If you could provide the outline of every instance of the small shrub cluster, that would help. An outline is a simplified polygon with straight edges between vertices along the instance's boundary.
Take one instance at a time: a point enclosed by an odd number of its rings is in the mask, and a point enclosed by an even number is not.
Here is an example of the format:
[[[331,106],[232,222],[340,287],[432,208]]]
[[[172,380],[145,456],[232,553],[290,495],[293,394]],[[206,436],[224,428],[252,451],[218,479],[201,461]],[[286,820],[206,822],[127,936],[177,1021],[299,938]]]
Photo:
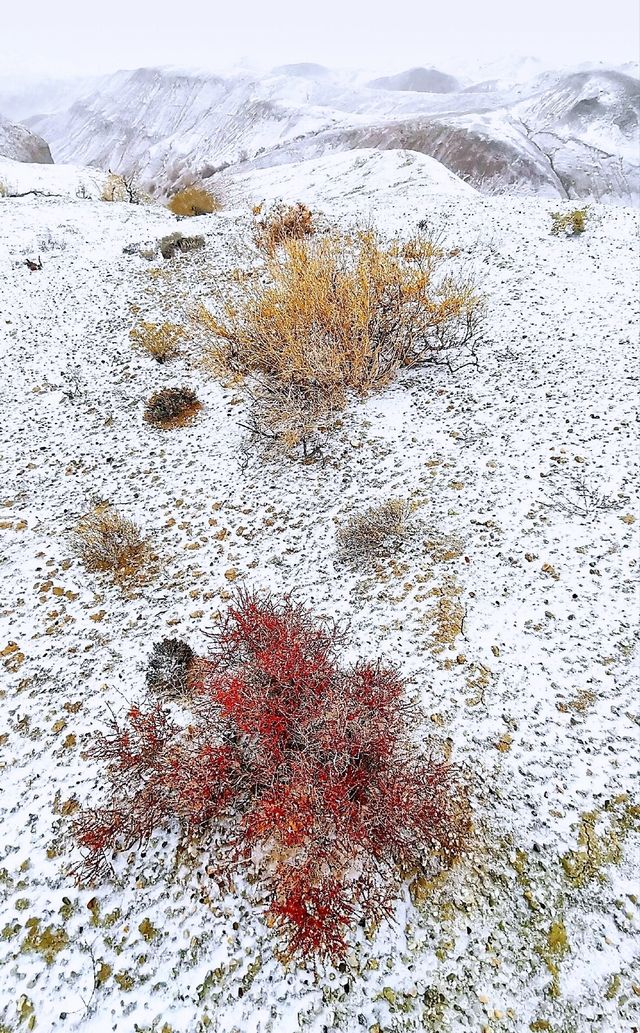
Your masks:
[[[73,546],[80,559],[89,571],[110,573],[118,580],[132,580],[142,575],[152,559],[150,548],[137,525],[123,517],[109,505],[101,505],[80,520],[72,535]]]
[[[147,667],[146,678],[146,684],[148,689],[155,694],[169,700],[182,697],[186,694],[190,667],[195,658],[195,654],[189,645],[181,639],[165,638],[154,645]]]
[[[374,559],[400,547],[416,528],[414,517],[415,507],[410,502],[400,499],[392,499],[351,517],[337,532],[337,541],[340,554],[349,562],[364,561]]]
[[[277,246],[288,240],[302,239],[313,235],[316,231],[312,213],[303,203],[288,206],[279,201],[269,209],[263,217],[257,219],[254,239],[257,247],[271,255]]]
[[[468,801],[457,769],[419,750],[410,734],[417,714],[406,698],[399,671],[379,662],[343,666],[338,658],[343,636],[334,623],[318,618],[291,601],[240,594],[223,619],[210,656],[193,664],[189,724],[179,725],[158,702],[132,706],[123,724],[116,723],[94,745],[93,756],[103,762],[112,793],[102,806],[82,811],[74,831],[85,853],[84,874],[99,879],[109,874],[111,853],[140,848],[160,825],[176,821],[209,851],[211,868],[220,872],[221,843],[227,843],[231,863],[258,872],[268,899],[267,921],[283,939],[286,958],[343,958],[357,924],[371,928],[390,912],[404,879],[418,870],[431,877],[450,866],[465,848],[470,826]]]
[[[182,254],[201,249],[205,246],[205,240],[202,235],[186,236],[177,231],[160,239],[159,244],[160,253],[164,259],[171,259],[177,254]]]
[[[101,195],[101,200],[108,202],[124,202],[134,204],[145,204],[150,202],[150,197],[140,185],[135,175],[114,173],[110,171],[104,185]]]
[[[162,364],[180,355],[180,344],[185,335],[185,329],[179,325],[166,322],[159,324],[148,322],[143,322],[138,326],[133,328],[129,335],[132,341],[138,346],[142,348],[158,362]]]
[[[210,214],[220,210],[221,206],[217,198],[206,189],[195,185],[191,185],[177,192],[170,200],[168,204],[169,210],[178,216],[189,217]]]
[[[238,307],[229,305],[222,320],[201,308],[200,324],[216,338],[207,356],[211,369],[221,376],[243,376],[254,404],[254,430],[293,448],[301,446],[306,456],[309,439],[331,423],[333,415],[345,406],[350,392],[362,397],[389,384],[401,369],[432,363],[458,363],[473,358],[483,319],[483,303],[473,286],[443,271],[444,253],[426,238],[384,244],[374,231],[364,230],[348,235],[335,231],[316,238],[286,239],[267,259],[268,282],[255,278],[247,284],[243,301]]]
[[[202,406],[193,390],[185,387],[166,388],[159,391],[150,396],[145,405],[144,416],[145,421],[163,429],[167,429],[185,425],[190,422]]]
[[[551,232],[554,236],[563,234],[568,236],[579,235],[585,231],[589,209],[586,207],[582,209],[576,209],[566,213],[556,212],[551,215],[552,223]]]

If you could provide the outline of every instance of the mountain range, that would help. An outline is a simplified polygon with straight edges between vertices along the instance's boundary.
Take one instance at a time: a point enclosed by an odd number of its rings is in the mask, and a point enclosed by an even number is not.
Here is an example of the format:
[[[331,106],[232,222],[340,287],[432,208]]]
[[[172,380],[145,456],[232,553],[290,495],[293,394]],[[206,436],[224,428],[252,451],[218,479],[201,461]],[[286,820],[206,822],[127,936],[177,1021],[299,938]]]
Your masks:
[[[567,198],[585,198],[629,204],[640,200],[640,158],[638,152],[638,127],[640,120],[640,85],[630,66],[624,70],[600,67],[555,71],[527,58],[513,64],[475,69],[475,75],[451,75],[436,68],[412,68],[400,73],[372,78],[307,63],[284,65],[265,73],[235,71],[223,75],[161,68],[142,68],[74,83],[29,83],[21,87],[0,81],[0,111],[21,121],[27,129],[10,129],[0,122],[0,153],[21,160],[48,160],[41,144],[46,140],[55,161],[137,174],[144,185],[160,196],[195,178],[207,181],[224,170],[226,175],[316,158],[353,149],[408,150],[431,156],[467,183],[488,194],[517,193]],[[15,141],[21,136],[42,156],[28,159]]]

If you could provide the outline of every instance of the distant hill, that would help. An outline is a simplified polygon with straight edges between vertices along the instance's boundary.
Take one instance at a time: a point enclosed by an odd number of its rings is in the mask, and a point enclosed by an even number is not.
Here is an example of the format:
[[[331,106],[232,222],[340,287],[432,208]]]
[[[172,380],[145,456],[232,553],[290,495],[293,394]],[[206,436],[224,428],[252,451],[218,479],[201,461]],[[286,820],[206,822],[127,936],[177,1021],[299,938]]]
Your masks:
[[[21,162],[29,162],[47,164],[53,164],[53,159],[48,144],[39,136],[22,125],[14,123],[0,115],[0,156]]]
[[[434,68],[416,67],[391,76],[383,77],[372,80],[367,84],[372,88],[396,91],[402,91],[424,93],[454,93],[461,87],[457,79]]]

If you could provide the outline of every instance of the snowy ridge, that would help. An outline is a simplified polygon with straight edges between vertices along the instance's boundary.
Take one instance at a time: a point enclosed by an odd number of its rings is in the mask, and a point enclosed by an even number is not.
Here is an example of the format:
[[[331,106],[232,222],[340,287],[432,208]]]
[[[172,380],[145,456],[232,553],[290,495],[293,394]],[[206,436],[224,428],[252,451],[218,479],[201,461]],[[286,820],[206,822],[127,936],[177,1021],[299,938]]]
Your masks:
[[[0,115],[0,157],[22,162],[38,162],[50,164],[53,160],[47,143],[37,135],[26,127],[12,122]]]
[[[417,90],[382,88],[349,75],[310,65],[283,66],[267,74],[240,72],[218,75],[154,68],[120,72],[101,80],[95,90],[81,91],[71,104],[48,115],[34,111],[32,94],[28,123],[50,142],[55,160],[139,173],[162,193],[194,176],[205,177],[224,167],[250,168],[304,160],[334,150],[369,147],[420,151],[443,163],[451,171],[487,193],[540,193],[546,196],[592,198],[629,204],[637,199],[640,188],[638,150],[638,80],[615,70],[599,69],[570,72],[548,69],[529,61],[494,79],[462,79],[458,90],[446,74],[427,69],[412,81],[411,72],[392,78],[392,85],[417,86]],[[448,88],[449,92],[420,92],[433,74],[433,89]]]

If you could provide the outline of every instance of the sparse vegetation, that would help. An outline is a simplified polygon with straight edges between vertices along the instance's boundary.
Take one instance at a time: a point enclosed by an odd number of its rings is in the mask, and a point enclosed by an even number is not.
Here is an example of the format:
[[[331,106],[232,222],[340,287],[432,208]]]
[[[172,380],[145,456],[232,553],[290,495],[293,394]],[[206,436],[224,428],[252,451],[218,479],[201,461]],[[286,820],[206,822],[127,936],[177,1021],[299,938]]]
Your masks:
[[[189,217],[210,214],[220,210],[221,205],[218,199],[206,189],[195,185],[191,185],[177,192],[169,201],[168,208],[177,216]]]
[[[243,377],[254,404],[252,429],[293,449],[301,445],[305,456],[310,438],[329,425],[333,415],[346,405],[350,391],[362,397],[389,384],[401,369],[436,363],[455,364],[473,360],[483,321],[484,304],[472,284],[457,279],[443,270],[444,256],[440,249],[424,238],[385,245],[374,231],[364,230],[347,235],[334,231],[321,237],[287,240],[267,258],[268,284],[256,278],[247,284],[244,300],[239,307],[228,305],[222,320],[201,308],[199,323],[216,338],[208,353],[209,366],[217,375]]]
[[[286,205],[280,202],[274,205],[263,215],[257,219],[254,239],[258,247],[269,254],[273,253],[276,247],[287,240],[295,240],[314,235],[316,231],[312,213],[304,204]],[[260,215],[262,211],[260,207],[255,214]]]
[[[107,202],[124,202],[134,204],[144,204],[149,202],[150,198],[140,185],[137,178],[134,174],[118,174],[110,171],[104,185],[100,199]]]
[[[73,532],[72,541],[76,552],[88,571],[109,573],[119,580],[132,580],[143,574],[152,557],[150,549],[137,525],[123,517],[108,504],[102,504],[81,519]]]
[[[554,235],[562,235],[573,236],[582,234],[586,229],[589,207],[579,209],[575,209],[567,213],[558,212],[552,213],[551,217],[552,221],[551,233]]]
[[[5,182],[1,180],[0,181],[0,198],[9,196],[8,195],[8,188]]]
[[[190,422],[202,407],[194,391],[186,386],[177,388],[167,388],[155,393],[147,400],[144,411],[144,417],[145,421],[163,429],[173,428],[185,425]]]
[[[350,562],[366,561],[376,558],[400,547],[415,530],[417,526],[414,520],[415,507],[408,501],[400,499],[391,499],[351,517],[337,532],[338,549],[343,557]]]
[[[146,681],[147,687],[150,691],[167,699],[174,699],[185,695],[187,689],[189,669],[195,658],[195,654],[188,644],[180,639],[166,638],[154,645],[148,663],[146,675]]]
[[[192,718],[183,728],[157,703],[131,706],[124,724],[113,723],[109,734],[98,737],[92,755],[104,764],[112,795],[103,805],[80,813],[74,831],[86,854],[83,872],[91,878],[104,878],[110,871],[109,854],[144,845],[158,825],[175,820],[208,847],[210,867],[226,877],[218,835],[231,836],[234,860],[258,869],[269,898],[267,920],[284,939],[286,958],[342,958],[348,949],[349,932],[358,924],[371,928],[390,912],[403,879],[419,870],[431,876],[447,869],[464,850],[469,830],[469,805],[456,768],[417,749],[409,733],[418,714],[405,697],[403,681],[395,668],[360,661],[347,669],[338,660],[343,636],[334,623],[318,618],[291,601],[240,594],[229,610],[215,638],[213,655],[194,664]]]
[[[186,236],[178,231],[162,238],[159,242],[160,253],[164,259],[171,259],[177,254],[189,253],[190,252],[204,248],[205,240],[202,235]]]
[[[159,324],[148,322],[143,322],[138,326],[133,328],[129,335],[132,341],[138,346],[142,348],[158,362],[162,364],[180,355],[180,344],[185,336],[185,329],[179,325],[166,322]]]

